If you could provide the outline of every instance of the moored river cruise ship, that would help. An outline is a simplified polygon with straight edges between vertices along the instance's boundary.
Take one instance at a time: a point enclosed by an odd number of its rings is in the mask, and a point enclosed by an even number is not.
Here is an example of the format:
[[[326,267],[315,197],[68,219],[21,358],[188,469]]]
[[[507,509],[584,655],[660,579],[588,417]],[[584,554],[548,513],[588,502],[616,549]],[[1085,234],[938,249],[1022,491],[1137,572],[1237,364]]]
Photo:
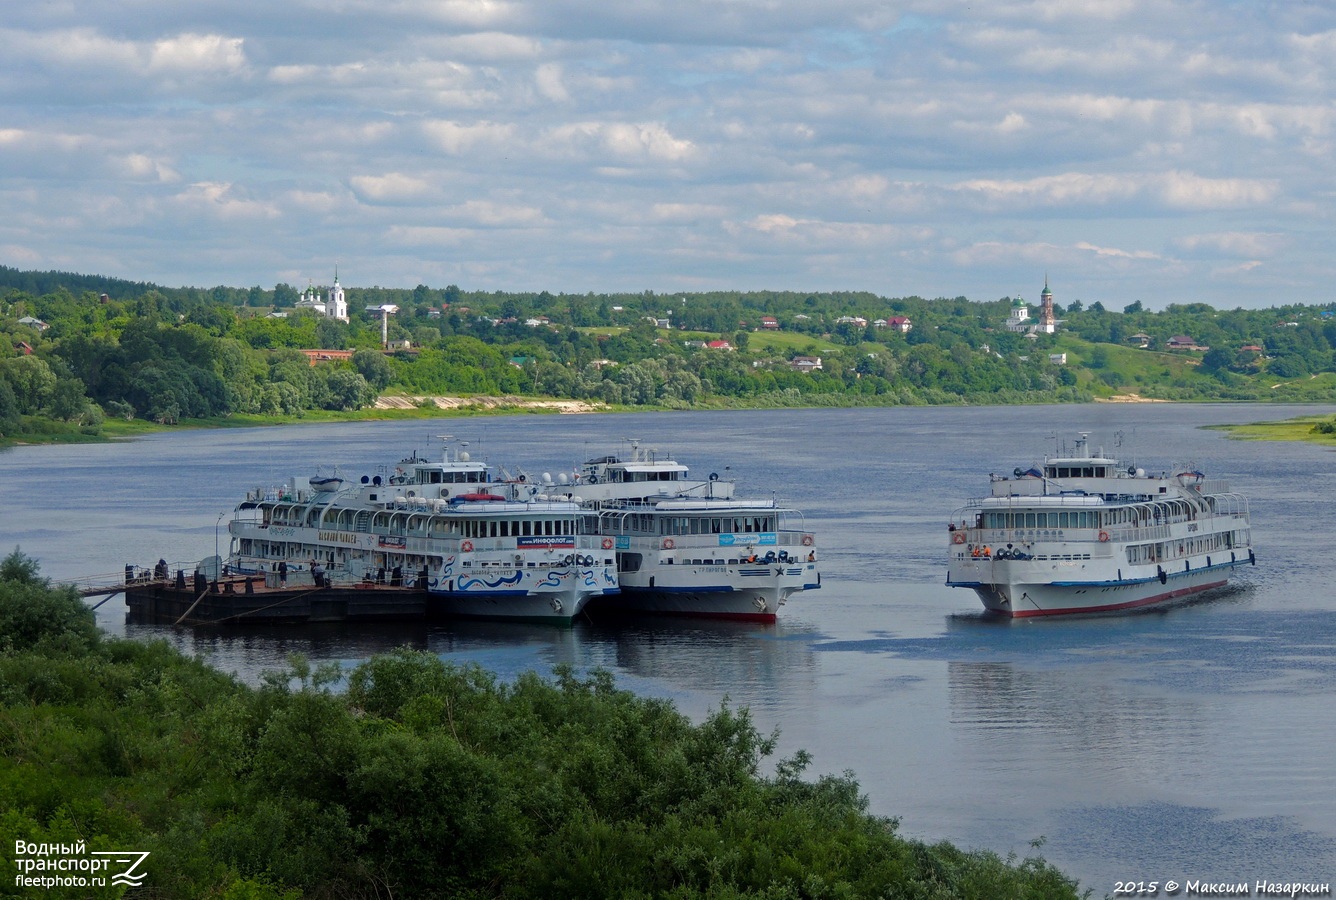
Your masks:
[[[1091,454],[1086,433],[1081,433],[1072,452],[1048,457],[1041,467],[1014,470],[1013,477],[992,476],[990,496],[973,500],[954,512],[948,527],[948,586],[974,589],[988,611],[1011,617],[1118,611],[1160,603],[1225,585],[1237,566],[1255,563],[1247,499],[1230,491],[1228,484],[1191,469],[1151,476],[1137,466],[1126,467],[1100,450]]]
[[[590,598],[619,592],[611,541],[596,533],[597,520],[573,500],[546,496],[538,500],[538,488],[524,479],[494,474],[486,464],[447,449],[439,462],[411,456],[389,471],[332,489],[295,477],[281,487],[253,489],[238,507],[228,529],[233,541],[227,568],[237,574],[260,574],[328,586],[414,586],[426,592],[428,611],[441,615],[535,619],[568,622],[580,614]]]
[[[793,594],[820,587],[814,532],[806,530],[802,514],[775,501],[736,498],[734,481],[713,471],[706,478],[691,478],[688,467],[665,453],[628,438],[629,449],[588,460],[557,488],[597,515],[597,530],[615,550],[620,594],[595,599],[590,608],[601,613],[620,612],[768,622],[776,621],[778,610]]]
[[[598,604],[599,608],[614,607],[622,611],[766,622],[775,622],[779,608],[795,593],[820,587],[814,534],[804,529],[801,513],[768,500],[720,499],[704,497],[677,497],[656,499],[608,501],[599,511],[599,529],[615,547],[621,594]]]

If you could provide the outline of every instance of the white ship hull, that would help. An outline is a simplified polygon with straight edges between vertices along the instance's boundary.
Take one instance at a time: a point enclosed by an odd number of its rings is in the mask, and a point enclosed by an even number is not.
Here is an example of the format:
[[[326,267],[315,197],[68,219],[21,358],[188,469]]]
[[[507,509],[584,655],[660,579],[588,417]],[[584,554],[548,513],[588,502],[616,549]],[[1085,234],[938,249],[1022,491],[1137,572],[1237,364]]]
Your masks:
[[[1194,469],[1156,476],[1102,454],[1088,452],[1087,434],[1082,433],[1073,454],[1048,457],[1042,467],[1016,468],[1012,477],[990,475],[990,496],[974,500],[955,512],[949,526],[948,585],[974,589],[988,611],[1016,618],[1076,613],[1115,612],[1163,603],[1225,585],[1236,566],[1255,563],[1247,500],[1219,480],[1210,480]]]
[[[1082,613],[1112,612],[1153,606],[1226,585],[1235,566],[1249,564],[1248,556],[1232,561],[1212,560],[1209,568],[1204,558],[1194,567],[1164,573],[1163,581],[1153,566],[1149,571],[1127,572],[1125,578],[1078,580],[1049,580],[1033,570],[1033,563],[1008,560],[973,560],[951,569],[951,586],[972,588],[989,612],[1016,618]]]
[[[646,614],[670,615],[767,622],[775,621],[779,609],[793,593],[819,588],[819,577],[815,563],[777,563],[727,566],[662,565],[630,574],[622,573],[620,595],[598,606],[602,610]]]
[[[540,621],[568,623],[583,613],[591,599],[619,592],[615,570],[611,565],[589,567],[555,568],[541,570],[495,569],[463,573],[454,578],[444,573],[429,580],[429,609],[440,616]]]

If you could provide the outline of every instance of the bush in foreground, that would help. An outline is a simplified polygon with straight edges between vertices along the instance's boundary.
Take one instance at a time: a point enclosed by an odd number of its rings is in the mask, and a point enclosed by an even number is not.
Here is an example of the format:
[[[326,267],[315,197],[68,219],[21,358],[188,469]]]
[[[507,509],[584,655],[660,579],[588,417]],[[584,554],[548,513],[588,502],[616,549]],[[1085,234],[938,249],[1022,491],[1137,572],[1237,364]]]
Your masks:
[[[404,650],[374,658],[353,670],[340,693],[338,670],[315,670],[299,659],[258,688],[249,688],[164,644],[104,639],[76,595],[38,579],[36,567],[16,552],[0,565],[0,696],[4,724],[0,731],[0,823],[5,834],[30,843],[87,843],[89,850],[149,849],[144,896],[244,898],[311,897],[759,897],[1051,898],[1077,896],[1076,884],[1039,859],[1014,860],[901,838],[894,820],[871,815],[852,775],[806,779],[804,752],[761,772],[775,742],[758,731],[746,711],[723,707],[695,726],[666,702],[616,689],[609,674],[558,670],[551,680],[530,673],[504,685],[479,667],[450,665],[430,654]],[[0,883],[14,885],[14,861],[6,856]],[[109,887],[79,895],[118,896],[123,889]]]

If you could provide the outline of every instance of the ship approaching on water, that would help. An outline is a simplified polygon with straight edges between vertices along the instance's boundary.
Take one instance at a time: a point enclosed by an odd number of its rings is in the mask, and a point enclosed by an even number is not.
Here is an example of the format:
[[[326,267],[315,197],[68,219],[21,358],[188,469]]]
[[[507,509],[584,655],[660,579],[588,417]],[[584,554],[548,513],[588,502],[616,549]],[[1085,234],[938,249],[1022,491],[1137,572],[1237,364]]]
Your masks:
[[[1040,467],[1016,468],[1012,477],[992,476],[990,496],[972,500],[954,512],[948,527],[948,586],[974,589],[988,611],[1011,617],[1118,611],[1164,602],[1225,585],[1237,566],[1255,563],[1247,499],[1219,479],[1209,479],[1192,468],[1153,476],[1088,447],[1088,433],[1080,433],[1073,452],[1048,457]]]

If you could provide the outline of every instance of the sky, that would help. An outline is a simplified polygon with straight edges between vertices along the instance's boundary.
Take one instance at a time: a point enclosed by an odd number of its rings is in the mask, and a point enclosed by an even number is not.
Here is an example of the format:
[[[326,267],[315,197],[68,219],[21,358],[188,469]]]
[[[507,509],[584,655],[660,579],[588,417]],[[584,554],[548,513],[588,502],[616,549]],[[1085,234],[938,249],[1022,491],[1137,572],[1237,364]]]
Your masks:
[[[116,276],[174,286],[328,285],[336,267],[343,285],[521,291],[865,290],[889,297],[1037,298],[1046,277],[1058,303],[1206,303],[1221,309],[1332,301],[1336,114],[1336,5],[1326,2],[1119,0],[615,0],[48,0],[6,6],[0,42],[0,265]]]

